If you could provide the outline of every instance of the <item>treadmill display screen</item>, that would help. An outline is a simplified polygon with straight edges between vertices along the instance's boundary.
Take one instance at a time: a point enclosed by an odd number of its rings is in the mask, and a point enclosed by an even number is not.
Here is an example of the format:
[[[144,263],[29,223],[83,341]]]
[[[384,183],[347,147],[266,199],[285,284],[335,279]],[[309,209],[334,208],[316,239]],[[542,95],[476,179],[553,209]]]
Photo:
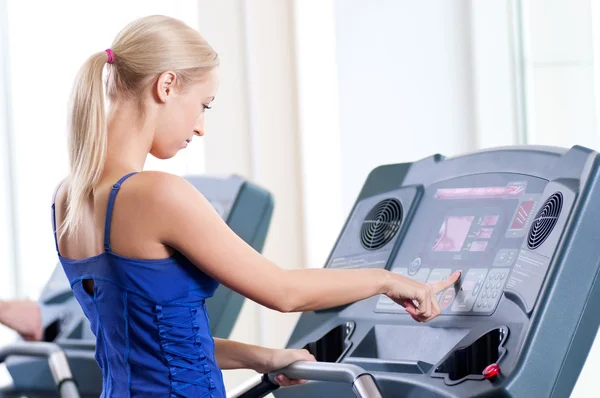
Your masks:
[[[443,314],[491,315],[496,308],[507,282],[520,254],[522,244],[536,213],[539,200],[547,181],[527,176],[517,176],[509,174],[472,175],[438,183],[425,189],[425,194],[411,223],[411,233],[407,235],[391,264],[391,271],[425,283],[430,283],[447,279],[456,269],[462,272],[461,282],[457,286],[439,294],[438,299]],[[376,310],[383,312],[400,310],[382,296]]]
[[[471,227],[474,217],[472,216],[449,216],[443,221],[436,240],[432,248],[433,251],[440,251],[445,252],[449,251],[453,252],[462,251],[463,245]]]
[[[483,216],[447,216],[441,226],[431,250],[434,252],[459,252],[463,251],[480,252],[485,251],[488,245],[488,242],[492,237],[500,215],[485,215]]]

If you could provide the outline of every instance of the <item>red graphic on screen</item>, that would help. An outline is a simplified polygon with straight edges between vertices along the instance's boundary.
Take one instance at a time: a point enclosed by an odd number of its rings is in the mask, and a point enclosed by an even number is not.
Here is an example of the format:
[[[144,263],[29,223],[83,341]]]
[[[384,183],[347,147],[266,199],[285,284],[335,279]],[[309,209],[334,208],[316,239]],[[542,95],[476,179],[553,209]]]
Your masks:
[[[524,228],[527,222],[528,217],[536,201],[525,201],[520,204],[512,223],[510,229],[520,229]]]
[[[436,252],[460,252],[471,227],[471,225],[474,219],[474,216],[449,216],[444,221],[438,233],[438,236],[432,250]]]

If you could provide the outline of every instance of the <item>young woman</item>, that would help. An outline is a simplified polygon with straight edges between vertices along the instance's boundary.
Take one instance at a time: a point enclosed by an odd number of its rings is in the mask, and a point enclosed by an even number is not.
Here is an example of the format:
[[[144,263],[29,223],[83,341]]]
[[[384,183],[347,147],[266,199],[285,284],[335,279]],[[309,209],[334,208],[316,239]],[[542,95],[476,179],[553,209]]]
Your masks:
[[[134,21],[118,34],[110,49],[93,54],[82,67],[75,83],[70,111],[69,144],[69,176],[57,189],[53,206],[55,236],[60,260],[97,339],[96,357],[103,373],[103,397],[225,397],[221,369],[248,368],[261,372],[270,372],[299,360],[315,360],[305,350],[274,350],[212,338],[204,303],[221,283],[263,306],[283,312],[316,310],[345,304],[384,293],[404,307],[416,321],[428,321],[441,313],[434,295],[458,281],[458,273],[443,283],[426,285],[383,270],[341,270],[319,269],[284,270],[257,253],[231,231],[201,194],[181,177],[159,172],[142,171],[148,153],[162,159],[171,158],[188,145],[193,138],[204,134],[204,118],[217,90],[217,54],[199,33],[178,20],[161,16],[151,16]],[[277,380],[282,386],[302,382],[280,375]],[[109,113],[105,116],[104,87],[110,103]],[[106,88],[103,81],[105,66],[107,71]]]

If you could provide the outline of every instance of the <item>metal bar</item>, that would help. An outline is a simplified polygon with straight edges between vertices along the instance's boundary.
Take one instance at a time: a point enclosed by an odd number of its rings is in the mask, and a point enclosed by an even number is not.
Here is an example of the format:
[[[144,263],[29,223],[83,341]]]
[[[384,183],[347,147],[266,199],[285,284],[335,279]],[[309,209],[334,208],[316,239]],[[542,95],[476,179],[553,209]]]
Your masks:
[[[44,357],[48,359],[48,364],[53,377],[62,397],[67,398],[79,398],[79,394],[73,380],[72,374],[64,351],[56,344],[44,342],[19,342],[0,348],[0,363],[4,362],[9,356]]]
[[[353,383],[361,375],[367,372],[360,367],[355,365],[323,362],[316,362],[300,361],[276,372],[270,373],[269,375],[272,381],[278,374],[285,374],[288,378],[320,381],[338,382]]]
[[[362,374],[356,378],[353,384],[353,390],[356,396],[360,398],[382,398],[381,392],[376,384],[375,380],[372,375],[368,374]]]
[[[277,384],[274,380],[277,375],[283,374],[289,378],[316,381],[337,382],[348,383],[352,384],[353,390],[357,398],[382,398],[382,394],[377,385],[373,376],[360,367],[355,365],[334,363],[312,362],[297,362],[285,368],[271,373],[266,377],[252,379],[248,382],[228,395],[228,398],[260,398],[264,396],[266,391],[277,389]]]
[[[67,380],[61,384],[59,393],[61,398],[79,398],[80,396],[76,385],[74,381],[72,380]]]

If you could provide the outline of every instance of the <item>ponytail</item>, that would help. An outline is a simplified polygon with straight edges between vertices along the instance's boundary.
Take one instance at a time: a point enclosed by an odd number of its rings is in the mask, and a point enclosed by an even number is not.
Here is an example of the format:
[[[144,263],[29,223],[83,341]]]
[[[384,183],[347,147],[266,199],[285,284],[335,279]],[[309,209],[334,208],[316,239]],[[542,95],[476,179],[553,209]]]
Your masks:
[[[107,87],[108,100],[113,101],[125,100],[133,98],[144,99],[144,92],[161,73],[168,70],[175,70],[184,86],[202,78],[203,74],[220,64],[218,55],[199,33],[181,21],[170,17],[157,15],[140,18],[127,25],[117,36],[109,49],[95,54],[88,58],[77,76],[71,98],[69,121],[69,170],[66,213],[59,231],[61,236],[66,232],[74,236],[81,224],[81,215],[103,172],[107,149],[107,133],[103,74],[104,66],[109,63]]]
[[[98,182],[102,173],[107,149],[107,131],[105,109],[105,100],[103,82],[103,70],[109,56],[106,52],[98,52],[87,59],[81,68],[76,79],[71,97],[68,130],[69,171],[66,214],[60,232],[62,236],[66,230],[73,236],[80,226],[81,214],[95,186]]]

